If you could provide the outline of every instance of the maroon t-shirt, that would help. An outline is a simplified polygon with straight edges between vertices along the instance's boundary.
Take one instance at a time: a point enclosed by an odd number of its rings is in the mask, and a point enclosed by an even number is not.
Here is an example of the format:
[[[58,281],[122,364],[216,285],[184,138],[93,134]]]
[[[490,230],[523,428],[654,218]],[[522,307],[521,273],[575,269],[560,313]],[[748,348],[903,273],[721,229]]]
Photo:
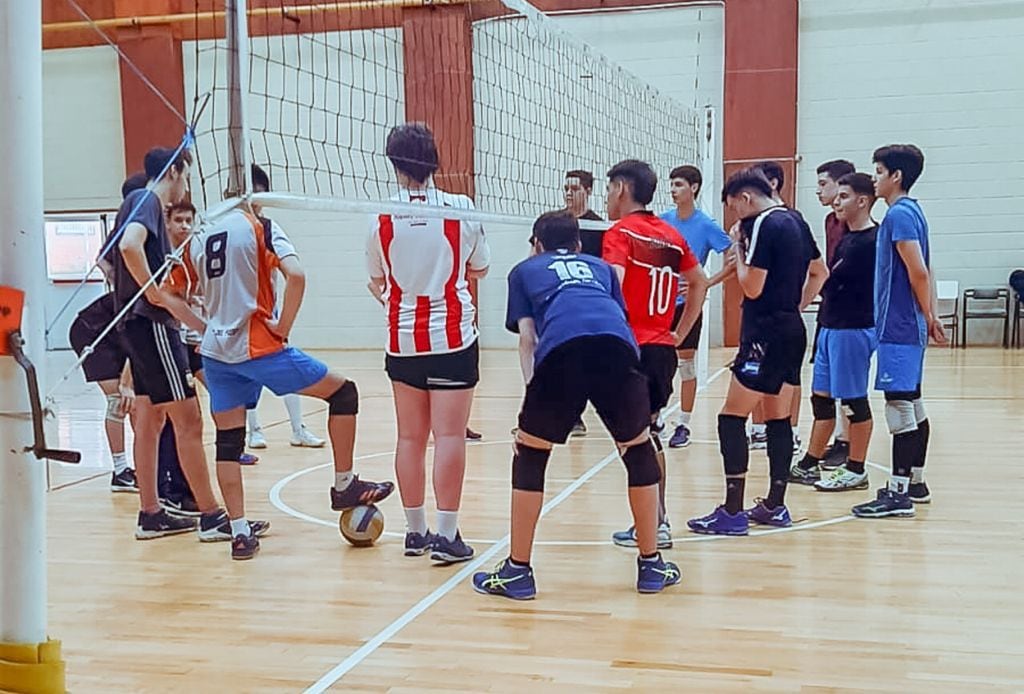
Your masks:
[[[825,219],[826,255],[826,263],[830,268],[834,253],[843,235],[849,230],[845,222],[838,220],[834,212],[830,212]]]

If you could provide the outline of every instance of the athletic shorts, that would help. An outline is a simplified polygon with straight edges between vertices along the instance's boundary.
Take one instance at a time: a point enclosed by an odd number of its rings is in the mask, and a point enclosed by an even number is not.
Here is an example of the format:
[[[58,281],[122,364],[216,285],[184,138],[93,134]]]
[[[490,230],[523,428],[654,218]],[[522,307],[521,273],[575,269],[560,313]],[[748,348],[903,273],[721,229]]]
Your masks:
[[[478,341],[474,341],[472,345],[460,351],[451,353],[404,356],[385,355],[385,370],[390,380],[404,384],[420,390],[462,390],[474,388],[479,380],[479,352]]]
[[[128,356],[117,330],[111,330],[82,363],[86,381],[90,383],[120,379]],[[86,347],[92,343],[101,331],[87,326],[82,320],[76,319],[70,327],[69,338],[72,347],[78,356],[82,355]]]
[[[875,328],[857,329],[832,329],[824,327],[820,329],[814,363],[812,388],[814,392],[825,393],[836,399],[849,399],[867,397],[868,387],[871,358],[876,346]]]
[[[586,336],[573,339],[555,348],[536,366],[533,377],[528,385],[518,419],[518,427],[523,432],[553,443],[564,443],[585,409],[588,401],[592,403],[602,421],[614,440],[620,442],[632,441],[650,426],[648,382],[640,367],[640,361],[633,346],[616,337],[608,336]]]
[[[875,385],[875,390],[887,392],[914,392],[922,382],[925,353],[925,347],[919,345],[901,344],[881,342],[877,346],[877,365]]]
[[[280,351],[254,359],[234,364],[220,361],[206,356],[202,358],[206,383],[210,394],[211,410],[216,414],[242,407],[253,409],[257,404],[262,390],[265,386],[279,396],[303,391],[322,380],[328,373],[328,367],[318,360],[295,348],[287,347]]]
[[[741,335],[740,345],[731,369],[738,382],[748,389],[768,395],[777,395],[784,384],[799,386],[801,368],[807,344],[806,328],[801,318],[797,316],[782,316],[773,323],[773,329],[766,329],[750,335]]]
[[[701,312],[690,331],[677,346],[676,348],[680,350],[696,350],[699,346],[702,327],[703,316],[703,312]],[[681,319],[685,304],[677,304],[674,315],[671,329],[675,330],[678,326]]]
[[[186,343],[190,371],[194,376],[204,369],[202,357],[198,350],[198,345],[195,345]]]
[[[181,341],[179,331],[144,318],[134,318],[122,324],[120,336],[128,354],[136,395],[149,397],[153,404],[163,404],[195,397],[194,383],[188,364],[187,348]]]
[[[667,405],[673,392],[673,382],[678,366],[678,359],[675,348],[667,345],[641,345],[640,350],[640,360],[641,370],[648,379],[649,405],[649,415],[656,415]]]

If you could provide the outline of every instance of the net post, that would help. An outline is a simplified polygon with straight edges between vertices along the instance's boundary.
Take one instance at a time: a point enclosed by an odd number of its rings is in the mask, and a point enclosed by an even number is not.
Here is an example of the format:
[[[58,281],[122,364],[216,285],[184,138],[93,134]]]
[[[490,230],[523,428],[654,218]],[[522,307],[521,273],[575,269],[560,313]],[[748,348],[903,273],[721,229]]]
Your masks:
[[[249,49],[248,18],[246,0],[225,0],[225,13],[228,66],[229,117],[228,128],[228,185],[223,197],[239,197],[252,193],[247,105],[249,78]]]
[[[715,202],[718,188],[717,183],[716,144],[715,138],[716,126],[714,107],[705,106],[703,122],[698,121],[697,139],[702,149],[700,166],[702,178],[700,206],[706,214],[714,219],[719,218],[715,211]],[[710,320],[703,320],[701,335],[696,361],[697,380],[699,387],[707,386],[710,372]],[[713,315],[710,291],[705,300],[705,316],[709,317]]]
[[[27,691],[64,691],[64,672],[59,643],[47,641],[46,490],[46,464],[31,453],[34,437],[26,379],[13,356],[0,356],[0,580],[0,690]],[[11,330],[19,330],[33,359],[41,370],[45,366],[44,307],[42,84],[42,30],[41,3],[0,3],[0,25],[4,34],[0,42],[0,145],[0,234],[0,284],[24,292],[25,306],[18,317],[17,305],[6,305],[6,327],[0,337],[7,353]]]

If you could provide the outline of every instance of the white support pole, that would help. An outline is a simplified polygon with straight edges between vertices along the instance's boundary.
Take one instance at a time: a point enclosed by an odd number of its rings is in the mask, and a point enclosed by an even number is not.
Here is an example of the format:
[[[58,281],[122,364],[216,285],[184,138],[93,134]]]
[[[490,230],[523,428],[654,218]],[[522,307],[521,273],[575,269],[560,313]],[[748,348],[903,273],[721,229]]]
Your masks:
[[[703,176],[700,205],[704,212],[713,218],[717,218],[716,207],[712,201],[717,199],[718,186],[717,181],[717,164],[715,154],[715,112],[711,106],[705,106],[704,123],[698,129],[699,138],[702,143],[701,162],[701,169]],[[705,301],[704,310],[705,319],[702,324],[701,336],[696,360],[697,380],[701,387],[705,386],[709,380],[710,363],[709,359],[711,315],[721,315],[720,310],[717,314],[711,309],[714,305],[710,293]],[[720,267],[720,260],[713,260],[715,271]],[[720,299],[717,306],[721,306]]]
[[[40,382],[45,384],[44,297],[42,87],[41,2],[0,2],[0,199],[0,283],[26,292],[26,302],[22,327],[26,353],[40,371]],[[40,644],[46,641],[47,599],[45,485],[45,462],[23,451],[34,442],[25,376],[12,357],[0,355],[0,569],[0,643]]]
[[[229,59],[228,65],[229,121],[228,129],[229,165],[228,187],[225,197],[241,197],[252,192],[247,107],[249,88],[249,63],[250,59],[247,9],[246,0],[225,0],[226,41]]]

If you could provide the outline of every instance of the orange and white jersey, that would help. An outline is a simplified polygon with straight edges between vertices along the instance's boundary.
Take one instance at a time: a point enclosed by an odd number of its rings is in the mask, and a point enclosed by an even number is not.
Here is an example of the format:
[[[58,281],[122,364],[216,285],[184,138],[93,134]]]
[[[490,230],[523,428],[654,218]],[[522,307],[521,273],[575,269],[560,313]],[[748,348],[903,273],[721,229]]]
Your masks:
[[[374,224],[367,245],[367,263],[370,277],[385,278],[384,300],[387,311],[387,353],[394,356],[450,353],[467,348],[476,340],[475,311],[466,277],[467,270],[480,271],[489,267],[490,252],[481,223],[407,215],[379,215]],[[473,202],[466,196],[447,193],[430,185],[423,190],[402,189],[392,200],[463,209],[473,209]]]
[[[182,265],[174,266],[168,282],[177,289],[191,288],[193,293],[202,294],[207,322],[207,328],[198,350],[204,356],[228,363],[239,363],[277,352],[284,347],[284,341],[266,326],[275,313],[275,274],[283,258],[296,254],[294,247],[277,223],[263,221],[242,210],[235,210],[218,219],[204,235],[194,237],[185,250]]]

